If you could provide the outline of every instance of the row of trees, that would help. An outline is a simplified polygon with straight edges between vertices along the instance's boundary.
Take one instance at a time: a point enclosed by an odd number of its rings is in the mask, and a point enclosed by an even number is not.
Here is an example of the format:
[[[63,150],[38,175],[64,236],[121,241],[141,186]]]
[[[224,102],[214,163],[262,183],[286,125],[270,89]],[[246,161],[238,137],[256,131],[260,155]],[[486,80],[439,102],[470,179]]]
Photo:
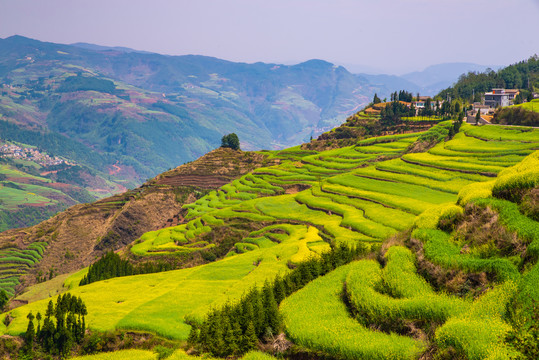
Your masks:
[[[391,101],[397,101],[412,102],[413,100],[413,94],[404,90],[402,90],[397,93],[395,90],[395,92],[391,94]],[[417,99],[419,99],[419,93],[417,96]]]
[[[33,358],[35,353],[43,353],[64,356],[68,355],[75,344],[81,344],[84,338],[86,329],[85,318],[87,314],[87,310],[86,306],[80,297],[73,296],[69,293],[58,296],[56,305],[50,300],[44,317],[38,312],[35,317],[30,311],[27,317],[29,321],[24,337],[25,342],[24,347],[24,352]],[[37,326],[33,323],[35,318]]]
[[[188,343],[197,350],[221,357],[232,356],[237,356],[256,348],[259,340],[268,340],[282,331],[282,319],[278,311],[278,306],[281,301],[316,278],[325,274],[340,266],[350,262],[366,252],[364,247],[351,248],[343,245],[333,247],[331,251],[301,263],[292,271],[283,276],[277,276],[273,282],[266,281],[261,289],[254,287],[245,294],[237,304],[228,303],[220,309],[212,310],[201,324],[193,324],[188,339]]]
[[[121,259],[120,256],[112,251],[106,253],[97,261],[91,265],[90,265],[88,273],[82,279],[79,284],[80,286],[89,284],[93,282],[104,280],[117,277],[151,273],[173,270],[176,267],[172,264],[164,262],[149,262],[135,266],[125,259]]]
[[[400,122],[402,117],[412,117],[416,115],[416,110],[414,106],[409,107],[405,104],[397,100],[394,100],[381,109],[380,116],[382,125],[395,125]]]
[[[504,125],[513,125],[530,126],[539,127],[539,112],[529,111],[521,107],[509,107],[507,108],[502,108],[497,110],[492,121],[494,123]],[[539,108],[539,103],[537,107]]]
[[[412,102],[413,100],[413,94],[405,90],[401,90],[397,93],[396,91],[390,95],[390,101],[397,101]],[[375,92],[373,100],[373,104],[377,104],[382,102],[382,101],[378,96]],[[419,94],[418,97],[419,99]]]

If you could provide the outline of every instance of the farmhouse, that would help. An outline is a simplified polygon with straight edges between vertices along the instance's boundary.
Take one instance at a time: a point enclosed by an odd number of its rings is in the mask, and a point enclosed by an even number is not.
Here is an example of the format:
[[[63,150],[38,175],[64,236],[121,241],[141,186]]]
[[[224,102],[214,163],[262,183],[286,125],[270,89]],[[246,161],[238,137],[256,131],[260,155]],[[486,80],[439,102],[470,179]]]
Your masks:
[[[502,106],[502,107],[511,105],[514,99],[519,93],[519,89],[510,89],[496,88],[489,92],[485,93],[484,97],[485,101],[484,100],[485,105],[492,107]]]
[[[433,102],[430,96],[419,96],[417,100],[412,102],[412,103],[416,109],[424,109],[428,100],[430,99],[431,101],[431,106],[435,106],[435,102]]]

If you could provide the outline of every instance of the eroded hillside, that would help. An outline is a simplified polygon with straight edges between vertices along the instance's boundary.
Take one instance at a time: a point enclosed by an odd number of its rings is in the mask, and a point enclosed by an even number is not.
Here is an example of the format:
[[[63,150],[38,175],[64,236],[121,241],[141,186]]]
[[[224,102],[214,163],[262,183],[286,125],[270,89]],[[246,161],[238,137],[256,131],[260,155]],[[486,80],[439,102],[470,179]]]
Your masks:
[[[206,193],[209,189],[213,189],[262,165],[267,156],[260,154],[219,148],[193,162],[166,172],[135,189],[89,204],[76,205],[44,222],[29,228],[9,230],[0,234],[0,242],[2,249],[3,264],[0,283],[9,294],[20,291],[26,286],[49,279],[59,275],[86,267],[106,251],[121,249],[146,232],[156,230],[183,222],[182,205],[192,202]],[[36,253],[36,246],[40,247]]]

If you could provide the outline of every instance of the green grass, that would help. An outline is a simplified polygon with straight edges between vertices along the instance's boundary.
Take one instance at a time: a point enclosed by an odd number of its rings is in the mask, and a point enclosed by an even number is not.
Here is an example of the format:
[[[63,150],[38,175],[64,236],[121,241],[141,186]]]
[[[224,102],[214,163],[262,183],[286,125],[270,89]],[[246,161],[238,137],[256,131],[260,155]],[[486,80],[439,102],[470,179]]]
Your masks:
[[[394,229],[368,219],[364,215],[363,211],[355,207],[335,202],[328,198],[313,196],[313,193],[309,190],[300,193],[295,197],[296,201],[306,205],[311,209],[318,209],[340,215],[342,219],[340,226],[343,227],[348,227],[356,231],[373,238],[385,239],[397,232]]]
[[[277,219],[283,220],[304,221],[322,228],[340,243],[347,243],[353,245],[360,241],[376,241],[376,239],[360,233],[341,227],[342,217],[335,215],[330,215],[323,211],[309,209],[306,205],[301,205],[290,195],[283,195],[269,198],[255,203],[257,209],[264,214]]]
[[[354,174],[361,177],[367,177],[401,183],[406,184],[423,186],[434,190],[456,194],[457,194],[463,186],[471,183],[470,180],[455,177],[442,181],[409,174],[402,174],[380,170],[376,166],[354,170]]]
[[[402,159],[413,164],[417,164],[425,166],[430,166],[452,171],[465,171],[473,174],[488,175],[494,176],[504,168],[507,164],[494,165],[485,161],[479,161],[471,156],[461,157],[450,157],[435,155],[428,153],[414,153],[410,154],[405,154]],[[515,164],[514,160],[511,164]]]
[[[534,128],[527,127],[507,126],[488,125],[479,127],[470,125],[463,125],[462,129],[468,136],[472,136],[483,140],[506,141],[511,141],[537,143],[539,140],[539,130]]]
[[[298,345],[344,359],[409,359],[416,358],[424,350],[424,346],[421,342],[402,336],[373,331],[365,327],[349,316],[346,306],[342,301],[341,296],[344,282],[349,272],[364,262],[355,262],[339,268],[325,276],[319,278],[310,283],[306,287],[284,300],[281,304],[280,308],[283,315],[287,335]]]
[[[464,354],[469,360],[496,359],[512,359],[521,355],[504,343],[505,337],[509,332],[511,328],[503,319],[507,310],[506,308],[518,289],[512,281],[496,287],[480,297],[473,305],[469,311],[450,319],[436,331],[435,341],[440,348],[452,347]]]
[[[313,194],[319,197],[326,197],[337,203],[349,205],[359,210],[363,211],[364,217],[382,225],[401,231],[406,229],[411,226],[415,218],[415,215],[396,209],[391,208],[371,201],[363,200],[346,196],[320,190],[320,187],[314,186],[311,190]]]
[[[223,304],[229,299],[237,299],[254,284],[262,285],[265,280],[274,278],[276,274],[288,271],[288,261],[295,256],[299,261],[316,253],[302,249],[302,242],[319,241],[319,237],[313,235],[313,231],[302,225],[283,225],[290,235],[284,238],[282,242],[271,247],[228,257],[220,261],[197,267],[160,273],[132,276],[111,279],[94,283],[81,287],[73,286],[70,291],[73,295],[80,296],[88,306],[87,324],[92,328],[105,331],[120,328],[149,331],[174,339],[186,339],[190,328],[185,319],[200,320],[212,306]],[[2,333],[19,334],[25,331],[27,322],[26,315],[29,311],[44,313],[49,298],[44,299],[15,309],[10,312],[14,319],[7,328],[3,328]]]
[[[75,357],[71,359],[75,360],[157,360],[157,354],[151,351],[145,350],[131,349],[129,350],[122,350],[113,352],[96,354],[97,355],[90,355]],[[172,359],[172,356],[168,358],[168,359]]]
[[[493,154],[504,153],[510,151],[532,150],[537,149],[537,141],[539,140],[539,134],[535,134],[538,138],[536,141],[530,143],[518,141],[492,139],[493,141],[487,141],[472,137],[465,132],[460,132],[454,136],[454,138],[443,146],[447,149],[454,151],[473,154],[475,156],[484,156],[487,154]],[[484,133],[486,129],[488,134],[492,133],[490,127],[484,127],[480,129]],[[478,132],[472,131],[473,134]],[[517,140],[525,140],[520,138]]]
[[[386,195],[394,195],[400,197],[405,197],[410,198],[411,201],[418,200],[435,204],[456,200],[455,195],[449,193],[436,190],[423,186],[390,181],[386,181],[357,176],[353,174],[345,174],[326,180],[331,184],[336,184],[353,188],[362,191],[377,192]]]
[[[346,294],[354,312],[365,326],[372,324],[394,324],[400,321],[427,321],[431,323],[443,323],[450,317],[461,313],[467,309],[467,303],[457,298],[435,294],[428,284],[415,273],[415,267],[409,250],[404,248],[392,247],[389,254],[389,261],[387,267],[382,271],[379,264],[374,261],[362,261],[353,269],[349,273],[346,279]],[[385,288],[389,294],[380,293],[376,288]]]
[[[484,271],[496,274],[498,281],[517,280],[520,276],[517,268],[510,260],[503,258],[499,258],[485,259],[466,254],[461,254],[460,248],[455,244],[451,242],[450,235],[440,230],[426,229],[417,229],[413,232],[412,236],[423,241],[424,247],[425,257],[434,263],[442,266],[446,268],[459,269],[468,272],[479,272]]]
[[[539,112],[539,99],[532,100],[532,101],[520,104],[515,106],[521,107],[529,111]]]

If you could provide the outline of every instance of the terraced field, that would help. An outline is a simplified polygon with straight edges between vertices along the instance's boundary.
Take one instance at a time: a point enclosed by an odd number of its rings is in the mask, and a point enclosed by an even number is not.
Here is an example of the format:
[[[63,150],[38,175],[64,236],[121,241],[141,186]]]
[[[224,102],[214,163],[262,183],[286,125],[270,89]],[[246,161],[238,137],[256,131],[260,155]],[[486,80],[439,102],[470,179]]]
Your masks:
[[[299,345],[328,355],[350,359],[414,359],[433,351],[448,358],[493,359],[534,358],[527,347],[516,345],[510,346],[507,339],[517,331],[522,331],[517,323],[531,319],[533,308],[532,302],[539,299],[537,284],[539,269],[537,246],[539,242],[539,223],[521,213],[516,203],[492,197],[493,192],[476,194],[475,206],[453,211],[458,206],[454,204],[438,211],[428,210],[426,215],[435,216],[437,221],[422,223],[430,226],[416,226],[408,242],[412,249],[399,245],[390,246],[384,253],[384,261],[361,260],[342,267],[325,276],[314,281],[285,300],[281,305],[288,336]],[[510,250],[485,243],[477,243],[477,239],[465,240],[457,231],[446,232],[437,228],[440,219],[449,219],[478,209],[495,217],[480,225],[487,233],[494,222],[499,221],[503,228],[514,232],[523,243],[517,247],[522,256],[512,257],[504,254]],[[435,269],[430,275],[448,270],[465,274],[485,274],[493,279],[490,287],[475,295],[449,294],[445,291],[437,291],[418,272],[417,263],[425,269]],[[501,189],[523,190],[536,188],[539,184],[539,150],[512,168],[506,169],[494,180],[494,194]],[[500,234],[490,234],[487,238],[494,238]]]
[[[488,197],[511,186],[533,183],[538,167],[539,131],[526,128],[464,125],[453,139],[440,143],[423,153],[409,153],[408,148],[424,134],[406,134],[367,139],[349,147],[322,152],[303,150],[298,147],[267,154],[277,165],[259,168],[186,206],[186,223],[145,234],[129,249],[134,255],[173,255],[209,251],[219,245],[209,240],[211,235],[224,227],[249,224],[251,231],[234,244],[223,259],[203,266],[160,273],[111,279],[72,289],[72,294],[82,297],[88,308],[87,322],[92,329],[107,330],[118,328],[151,331],[173,339],[186,339],[190,329],[189,322],[199,322],[210,309],[240,298],[244,291],[290,269],[296,264],[329,249],[330,244],[345,244],[380,249],[383,241],[400,232],[415,226],[412,237],[420,249],[395,246],[383,250],[384,261],[362,260],[343,267],[313,282],[281,303],[288,338],[305,348],[344,358],[395,359],[417,358],[435,344],[440,351],[455,351],[471,359],[506,358],[513,353],[501,339],[510,331],[505,312],[506,306],[524,293],[539,298],[533,285],[538,277],[537,265],[523,272],[515,257],[484,255],[484,248],[472,244],[468,253],[451,233],[438,229],[440,219],[456,217],[464,212],[460,205],[479,199],[498,211],[504,226],[515,229],[522,238],[530,256],[536,256],[538,247],[536,222],[516,211],[509,201]],[[473,298],[442,294],[416,272],[417,256],[441,268],[469,273],[486,272],[496,285]],[[0,320],[0,332],[17,335],[25,330],[27,311],[43,311],[48,298],[11,311],[12,322],[7,326]],[[448,131],[450,123],[442,122],[437,130]],[[432,339],[425,324],[434,324]]]
[[[21,249],[15,246],[4,248],[0,250],[0,289],[4,290],[11,297],[14,293],[14,289],[19,283],[19,279],[21,275],[25,274],[28,269],[41,260],[46,247],[48,244],[45,242],[36,242],[31,244],[24,249]]]
[[[230,256],[220,261],[197,267],[160,273],[116,278],[78,287],[78,282],[67,278],[66,283],[74,283],[70,292],[82,297],[87,305],[89,314],[86,318],[91,327],[101,330],[116,328],[134,329],[150,331],[175,339],[186,339],[190,328],[186,320],[200,320],[211,306],[222,304],[230,298],[238,298],[247,290],[255,284],[259,284],[281,272],[288,271],[288,262],[299,262],[327,249],[320,241],[316,228],[300,225],[281,224],[254,232],[240,244],[236,245],[237,249],[247,249],[249,245],[255,245],[257,249],[238,256]],[[0,331],[15,334],[26,331],[26,315],[29,307],[35,312],[44,311],[49,299],[41,300],[11,311],[11,315],[14,319],[7,328],[2,323]],[[80,281],[81,273],[72,276]]]
[[[512,128],[486,129],[478,134],[473,126],[464,126],[462,131],[447,143],[442,142],[425,153],[402,154],[418,137],[418,133],[381,137],[361,141],[355,146],[318,153],[292,148],[271,154],[282,161],[279,165],[258,169],[187,206],[189,223],[144,235],[131,250],[138,255],[162,253],[166,254],[198,251],[201,247],[212,248],[212,244],[200,243],[200,237],[211,232],[213,227],[225,224],[232,219],[263,222],[307,222],[338,242],[354,243],[359,240],[371,243],[379,243],[390,236],[411,226],[416,216],[432,206],[455,201],[461,188],[472,183],[489,181],[506,167],[514,165],[537,148],[537,132],[522,131]]]
[[[162,358],[157,353],[146,350],[123,350],[121,351],[92,355],[83,356],[72,358],[75,360],[158,360]],[[165,359],[174,360],[199,360],[203,359],[207,360],[211,360],[214,358],[188,355],[182,350],[177,350]],[[245,355],[240,359],[245,360],[270,360],[275,358],[270,355],[258,351],[254,351]]]

